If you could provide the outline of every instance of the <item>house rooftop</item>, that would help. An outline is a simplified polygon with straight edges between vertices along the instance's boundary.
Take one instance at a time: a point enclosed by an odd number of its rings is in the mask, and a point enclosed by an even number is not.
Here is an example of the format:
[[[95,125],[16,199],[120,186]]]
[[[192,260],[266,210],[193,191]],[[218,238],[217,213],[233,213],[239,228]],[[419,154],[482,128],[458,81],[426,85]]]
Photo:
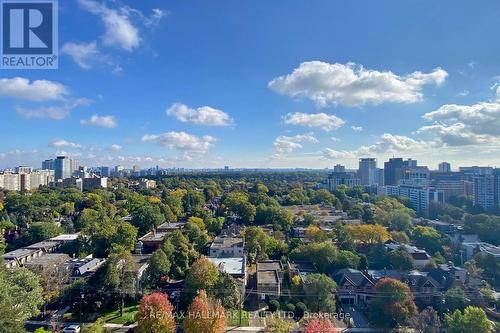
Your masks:
[[[49,241],[64,241],[62,242],[74,241],[78,239],[79,235],[79,233],[74,233],[76,234],[65,234],[59,235],[55,237],[49,239]]]
[[[31,255],[41,250],[37,249],[33,249],[21,248],[4,254],[3,257],[3,258],[7,260],[12,259],[16,259],[25,257]]]
[[[225,248],[239,246],[239,247],[243,247],[244,243],[242,237],[216,237],[213,242],[211,246],[211,248]]]
[[[52,240],[45,240],[47,241],[43,241],[36,243],[30,245],[25,247],[27,249],[45,249],[52,248],[56,247],[62,243],[60,241]]]
[[[245,275],[245,261],[244,257],[219,258],[207,257],[219,270],[219,271],[223,271],[231,275]]]
[[[277,271],[273,270],[270,270],[266,271],[258,271],[257,274],[257,282],[260,284],[267,284],[280,283],[280,279]]]
[[[168,234],[167,232],[150,232],[139,238],[139,241],[146,242],[162,242],[164,239]]]
[[[58,264],[62,264],[67,262],[70,258],[67,254],[59,253],[49,253],[40,256],[24,264],[26,267],[41,266],[45,267],[54,266]]]
[[[165,222],[163,223],[157,227],[157,230],[161,232],[161,231],[172,230],[182,229],[186,224],[186,222]]]
[[[281,271],[282,269],[282,265],[280,261],[278,260],[269,260],[265,261],[261,261],[257,262],[257,272],[264,271]]]

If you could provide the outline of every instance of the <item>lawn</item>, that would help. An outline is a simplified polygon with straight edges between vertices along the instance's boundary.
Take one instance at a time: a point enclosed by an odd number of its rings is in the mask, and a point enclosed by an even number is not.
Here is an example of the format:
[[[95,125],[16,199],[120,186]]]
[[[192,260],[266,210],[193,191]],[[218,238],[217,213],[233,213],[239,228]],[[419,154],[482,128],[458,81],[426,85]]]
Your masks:
[[[120,310],[118,309],[115,310],[110,312],[107,312],[104,316],[106,322],[114,324],[130,324],[135,322],[135,316],[138,310],[138,304],[134,303],[135,304],[128,304],[124,307],[123,312],[123,316],[120,316]]]
[[[230,327],[235,326],[239,326],[239,310],[232,310],[227,312],[227,323],[226,325]],[[243,309],[242,314],[242,327],[249,326],[249,313]]]

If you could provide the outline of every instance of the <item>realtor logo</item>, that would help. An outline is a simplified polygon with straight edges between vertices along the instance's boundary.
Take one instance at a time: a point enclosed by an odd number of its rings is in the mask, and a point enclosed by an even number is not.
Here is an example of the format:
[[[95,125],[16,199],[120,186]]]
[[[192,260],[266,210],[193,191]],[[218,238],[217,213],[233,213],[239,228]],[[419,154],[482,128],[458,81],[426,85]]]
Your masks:
[[[0,69],[58,69],[58,31],[57,0],[0,0],[1,36],[1,56]]]

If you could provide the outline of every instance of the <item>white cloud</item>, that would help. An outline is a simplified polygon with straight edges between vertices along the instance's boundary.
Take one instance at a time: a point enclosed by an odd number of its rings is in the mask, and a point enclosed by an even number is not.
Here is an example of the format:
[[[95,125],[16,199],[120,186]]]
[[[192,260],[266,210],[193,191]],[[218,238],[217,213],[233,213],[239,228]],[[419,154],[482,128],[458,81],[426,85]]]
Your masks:
[[[101,57],[100,53],[97,47],[96,41],[92,41],[94,42],[86,43],[85,42],[79,43],[71,42],[64,44],[61,49],[61,53],[66,54],[72,57],[75,62],[83,69],[88,69],[92,68],[93,64]]]
[[[82,145],[62,139],[56,139],[58,140],[54,140],[49,143],[49,146],[55,148],[82,148]]]
[[[386,133],[381,135],[377,141],[373,145],[365,146],[360,147],[356,152],[358,156],[365,155],[395,154],[407,152],[413,152],[428,148],[434,143],[432,142],[422,141],[416,140],[406,136],[390,134],[391,133]]]
[[[226,113],[222,111],[208,106],[204,106],[194,109],[188,107],[186,104],[176,103],[166,110],[167,115],[176,117],[179,121],[184,122],[200,125],[217,126],[227,126],[231,124],[232,120],[230,116]]]
[[[138,28],[134,26],[130,19],[129,12],[126,7],[115,9],[108,8],[106,5],[90,0],[79,0],[79,3],[87,10],[91,13],[100,17],[105,27],[105,32],[102,38],[105,45],[119,47],[127,51],[131,51],[139,46],[141,38],[140,37]]]
[[[110,148],[113,151],[120,151],[124,148],[120,145],[116,144],[112,144]]]
[[[347,159],[354,158],[356,157],[355,153],[349,151],[341,150],[343,151],[338,151],[330,148],[326,148],[323,152],[323,157],[327,159]]]
[[[113,128],[117,127],[117,123],[115,117],[110,115],[106,116],[99,116],[98,114],[94,114],[88,119],[80,120],[81,125],[93,125],[106,128]]]
[[[307,133],[307,134],[291,136],[278,136],[273,143],[276,150],[280,153],[289,153],[295,150],[303,147],[302,143],[306,142],[315,144],[320,142],[315,138],[313,133]]]
[[[32,108],[16,107],[16,112],[27,119],[44,119],[61,120],[69,116],[72,110],[77,107],[83,105],[87,105],[93,102],[92,100],[81,98],[69,103],[57,106],[51,106],[36,108]]]
[[[206,136],[200,137],[190,134],[183,132],[176,132],[173,131],[157,135],[148,134],[143,136],[142,139],[143,142],[154,142],[159,144],[169,149],[172,149],[180,151],[189,152],[205,153],[211,148],[216,140],[213,136]]]
[[[335,137],[331,137],[331,140],[334,142],[338,142],[341,140],[339,138]]]
[[[359,126],[351,126],[351,129],[356,132],[360,132],[363,131],[363,127]]]
[[[309,114],[297,112],[295,113],[288,113],[284,118],[284,123],[286,124],[303,126],[310,127],[318,127],[326,131],[329,131],[337,129],[346,123],[344,120],[333,115],[328,115],[324,113]]]
[[[434,123],[420,128],[417,132],[424,132],[434,134],[444,145],[453,146],[459,146],[486,143],[500,143],[500,103],[492,103],[482,102],[471,105],[463,105],[449,104],[441,106],[438,110],[424,114],[423,118]]]
[[[37,80],[30,82],[29,78],[15,77],[13,78],[0,78],[0,97],[10,98],[22,100],[34,101],[63,100],[68,93],[68,88],[62,84],[54,81],[42,80]]]
[[[337,150],[326,148],[323,152],[323,157],[327,159],[350,159],[363,156],[385,156],[404,153],[414,153],[424,151],[430,147],[434,147],[435,143],[431,141],[421,141],[410,138],[410,137],[385,133],[378,138],[374,144],[366,146],[362,146],[353,150]]]
[[[309,98],[319,106],[335,105],[356,106],[371,104],[375,105],[387,102],[404,103],[413,103],[423,100],[422,88],[430,84],[441,85],[445,80],[448,74],[445,70],[438,68],[429,73],[424,73],[417,71],[407,75],[401,76],[389,71],[381,71],[366,69],[361,65],[353,63],[342,64],[338,63],[333,64],[317,61],[304,62],[290,74],[278,77],[269,82],[268,86],[279,94],[291,96],[293,98]]]

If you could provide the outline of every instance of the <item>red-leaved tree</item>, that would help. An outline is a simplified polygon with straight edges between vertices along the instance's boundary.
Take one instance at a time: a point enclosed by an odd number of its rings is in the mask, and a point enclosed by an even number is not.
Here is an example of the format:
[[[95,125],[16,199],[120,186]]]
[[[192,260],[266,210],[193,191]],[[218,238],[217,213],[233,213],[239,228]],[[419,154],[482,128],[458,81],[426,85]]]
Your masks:
[[[303,331],[305,333],[337,333],[338,331],[333,323],[333,322],[328,319],[313,319],[304,326]]]
[[[144,296],[141,300],[136,318],[138,325],[135,332],[142,333],[173,333],[176,329],[176,324],[172,313],[173,307],[169,301],[167,295],[159,292],[157,292]]]
[[[186,333],[204,333],[208,332],[213,333],[219,333],[224,332],[226,321],[225,314],[225,310],[221,304],[221,301],[208,297],[204,290],[200,290],[197,296],[188,307],[187,315],[184,320],[183,326]]]

